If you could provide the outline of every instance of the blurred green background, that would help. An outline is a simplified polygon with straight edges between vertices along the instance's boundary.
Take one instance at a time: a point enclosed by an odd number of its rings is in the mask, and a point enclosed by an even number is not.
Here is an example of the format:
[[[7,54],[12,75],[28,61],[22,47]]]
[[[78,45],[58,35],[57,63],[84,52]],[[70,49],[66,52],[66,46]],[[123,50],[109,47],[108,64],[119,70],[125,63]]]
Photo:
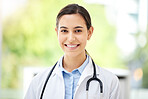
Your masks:
[[[94,60],[96,64],[102,67],[130,69],[132,70],[134,64],[138,63],[143,70],[143,81],[142,85],[144,88],[148,88],[148,44],[142,47],[139,46],[137,42],[137,48],[128,56],[124,56],[121,50],[116,42],[117,32],[117,27],[114,25],[109,23],[105,11],[105,6],[97,4],[89,4],[81,0],[28,0],[25,4],[10,15],[4,18],[2,24],[2,67],[1,88],[4,89],[10,88],[15,89],[22,89],[22,82],[23,68],[31,66],[38,67],[45,67],[52,66],[63,54],[58,42],[57,36],[55,30],[56,16],[60,9],[66,5],[70,3],[77,3],[85,7],[89,12],[91,16],[92,20],[92,24],[94,28],[94,32],[92,38],[88,42],[88,44],[86,48],[89,53]],[[131,35],[138,41],[139,37],[142,33],[140,31]],[[148,41],[148,30],[143,33]]]

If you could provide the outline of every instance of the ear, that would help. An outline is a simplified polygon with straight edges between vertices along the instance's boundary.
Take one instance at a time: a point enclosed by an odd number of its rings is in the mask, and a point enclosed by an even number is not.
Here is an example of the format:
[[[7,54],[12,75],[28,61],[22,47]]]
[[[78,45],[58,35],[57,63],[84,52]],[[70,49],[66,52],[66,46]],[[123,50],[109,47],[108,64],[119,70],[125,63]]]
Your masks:
[[[88,41],[91,37],[93,33],[94,27],[93,29],[92,25],[88,31],[88,35],[87,39]]]

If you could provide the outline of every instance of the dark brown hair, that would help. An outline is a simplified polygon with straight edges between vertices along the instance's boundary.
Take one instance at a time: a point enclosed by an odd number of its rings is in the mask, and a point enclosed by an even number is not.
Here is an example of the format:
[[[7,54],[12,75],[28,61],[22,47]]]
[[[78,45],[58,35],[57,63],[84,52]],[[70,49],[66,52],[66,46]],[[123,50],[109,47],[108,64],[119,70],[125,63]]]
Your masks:
[[[88,31],[91,26],[91,20],[90,16],[88,12],[84,7],[80,6],[77,4],[70,4],[66,6],[62,9],[60,11],[57,16],[56,21],[56,27],[58,27],[59,21],[59,20],[63,15],[72,14],[77,14],[77,13],[81,15],[84,19],[86,23],[86,24]]]

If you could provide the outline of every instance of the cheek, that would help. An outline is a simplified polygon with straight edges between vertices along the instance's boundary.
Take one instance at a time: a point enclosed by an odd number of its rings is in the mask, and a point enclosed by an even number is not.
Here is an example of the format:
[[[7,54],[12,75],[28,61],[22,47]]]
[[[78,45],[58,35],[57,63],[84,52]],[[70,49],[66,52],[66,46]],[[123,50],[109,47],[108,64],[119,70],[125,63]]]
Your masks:
[[[60,44],[62,40],[62,39],[60,35],[58,33],[58,40]]]
[[[64,36],[58,34],[58,40],[60,44],[63,43],[65,38],[64,37]]]
[[[82,35],[79,39],[79,41],[85,45],[86,45],[87,41],[87,37],[83,35],[83,37]]]

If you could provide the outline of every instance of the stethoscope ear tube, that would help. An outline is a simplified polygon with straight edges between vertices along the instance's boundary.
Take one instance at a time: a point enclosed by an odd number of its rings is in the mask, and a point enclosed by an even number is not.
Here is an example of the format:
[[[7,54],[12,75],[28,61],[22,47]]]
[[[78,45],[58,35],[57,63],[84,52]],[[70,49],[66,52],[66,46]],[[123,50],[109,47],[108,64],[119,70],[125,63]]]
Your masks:
[[[91,81],[96,80],[99,82],[100,86],[100,93],[103,93],[103,84],[100,79],[96,78],[90,78],[87,82],[86,87],[86,91],[89,91],[89,86]]]
[[[86,91],[90,90],[89,89],[90,82],[94,80],[98,81],[100,85],[100,93],[103,93],[103,85],[102,81],[98,78],[97,77],[96,73],[96,69],[94,61],[92,59],[93,69],[94,67],[94,72],[93,77],[88,80],[86,84]]]
[[[44,98],[43,97],[43,94],[45,90],[47,83],[53,71],[56,66],[57,62],[56,63],[53,67],[48,75],[44,85],[41,93],[40,99]]]

